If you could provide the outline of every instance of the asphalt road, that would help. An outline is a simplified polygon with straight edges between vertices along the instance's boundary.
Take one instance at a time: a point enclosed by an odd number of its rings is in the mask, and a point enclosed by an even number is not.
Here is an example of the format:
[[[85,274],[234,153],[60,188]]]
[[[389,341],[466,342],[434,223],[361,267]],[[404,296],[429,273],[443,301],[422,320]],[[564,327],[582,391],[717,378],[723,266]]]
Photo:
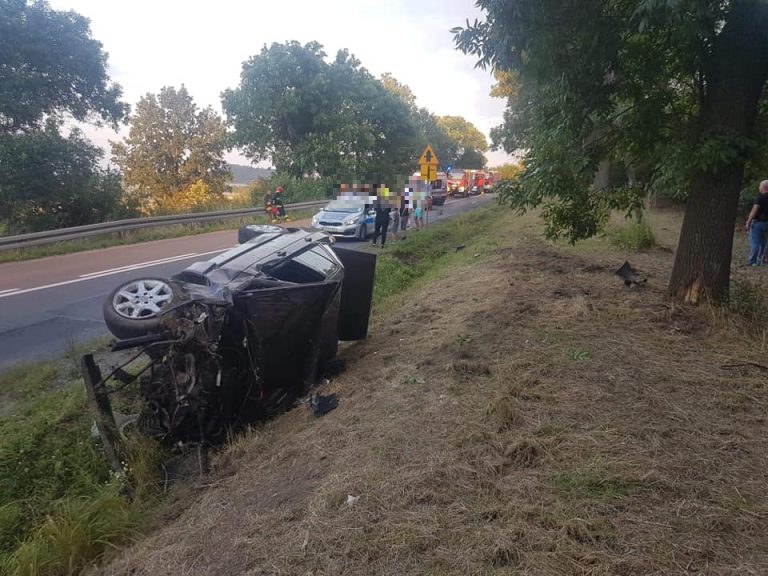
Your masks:
[[[138,277],[169,277],[196,261],[205,260],[237,244],[236,231],[228,230],[219,232],[117,247],[21,262],[0,264],[0,370],[18,364],[59,357],[71,347],[109,334],[103,322],[101,308],[106,297],[119,283]],[[493,202],[493,194],[463,199],[449,199],[443,207],[436,207],[429,215],[432,223]],[[339,242],[348,246],[368,247],[368,243],[344,239]],[[293,225],[308,225],[308,220]]]

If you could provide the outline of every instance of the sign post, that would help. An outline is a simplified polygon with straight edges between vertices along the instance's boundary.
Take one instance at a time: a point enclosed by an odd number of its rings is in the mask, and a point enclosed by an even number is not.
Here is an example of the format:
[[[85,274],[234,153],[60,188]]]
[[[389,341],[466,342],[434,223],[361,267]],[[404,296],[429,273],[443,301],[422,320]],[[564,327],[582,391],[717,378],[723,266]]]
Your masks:
[[[425,179],[429,190],[431,183],[437,179],[437,170],[439,162],[437,157],[428,143],[425,149],[419,160],[420,170],[421,177]],[[424,210],[426,217],[428,223],[428,210]]]

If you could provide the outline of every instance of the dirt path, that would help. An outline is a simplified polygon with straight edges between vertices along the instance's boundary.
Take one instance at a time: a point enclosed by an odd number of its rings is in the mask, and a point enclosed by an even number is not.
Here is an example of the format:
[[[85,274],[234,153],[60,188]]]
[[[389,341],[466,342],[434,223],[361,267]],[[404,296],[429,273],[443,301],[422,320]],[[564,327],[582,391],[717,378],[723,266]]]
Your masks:
[[[303,405],[239,441],[221,456],[186,512],[94,573],[121,575],[455,574],[616,575],[665,574],[768,574],[766,409],[768,402],[765,373],[751,367],[723,368],[726,364],[762,361],[734,324],[716,311],[679,309],[665,302],[663,292],[672,258],[666,250],[635,256],[631,262],[650,278],[644,290],[626,291],[612,274],[625,255],[608,248],[584,254],[547,245],[519,222],[490,249],[444,278],[412,294],[373,326],[371,339],[346,350],[350,366],[327,387],[341,397],[338,410],[314,420]]]

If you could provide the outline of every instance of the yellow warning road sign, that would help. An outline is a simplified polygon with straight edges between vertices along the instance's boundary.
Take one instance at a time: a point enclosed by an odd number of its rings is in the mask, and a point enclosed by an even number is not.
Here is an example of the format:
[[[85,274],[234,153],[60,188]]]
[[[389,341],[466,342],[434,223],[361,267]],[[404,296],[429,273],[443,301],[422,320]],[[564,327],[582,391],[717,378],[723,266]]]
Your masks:
[[[439,164],[437,156],[434,153],[430,145],[427,145],[424,152],[419,159],[419,163],[421,166],[425,165],[431,165],[436,166]]]

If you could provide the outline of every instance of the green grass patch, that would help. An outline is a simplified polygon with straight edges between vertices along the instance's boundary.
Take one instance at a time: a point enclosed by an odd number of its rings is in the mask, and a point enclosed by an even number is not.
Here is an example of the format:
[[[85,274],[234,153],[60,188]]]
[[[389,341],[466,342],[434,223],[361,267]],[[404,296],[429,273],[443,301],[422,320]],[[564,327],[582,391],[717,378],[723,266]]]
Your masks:
[[[20,576],[60,576],[76,574],[86,563],[102,554],[107,546],[114,546],[128,541],[138,534],[138,529],[141,525],[141,512],[138,507],[127,502],[120,494],[116,486],[112,484],[101,487],[96,493],[82,498],[69,498],[58,501],[51,512],[33,533],[16,550],[6,561],[5,571]]]
[[[195,235],[224,230],[234,230],[244,224],[263,224],[271,222],[266,215],[256,215],[245,218],[229,219],[218,221],[160,226],[146,229],[132,230],[87,238],[65,241],[19,249],[0,251],[0,263],[29,260],[50,256],[60,255],[104,248],[121,245],[126,245],[179,237]],[[290,212],[290,217],[294,220],[299,220],[311,217],[317,210],[313,209]],[[233,233],[233,244],[237,236]]]
[[[108,548],[133,537],[146,515],[147,506],[155,496],[156,469],[163,454],[150,440],[137,442],[131,446],[128,469],[138,497],[130,504],[120,495],[121,481],[112,474],[96,438],[91,433],[93,423],[81,381],[61,372],[68,372],[66,364],[42,363],[15,368],[0,374],[0,392],[3,406],[9,406],[0,417],[0,574],[58,575],[73,574],[86,563],[96,558]]]
[[[374,301],[378,303],[394,295],[400,294],[422,279],[429,279],[450,265],[473,260],[487,254],[498,246],[496,239],[503,218],[507,213],[489,208],[483,208],[444,221],[430,224],[429,228],[419,231],[410,230],[406,239],[388,245],[384,252],[378,252]]]
[[[648,486],[643,482],[619,478],[593,471],[569,471],[555,474],[550,479],[553,486],[561,492],[574,497],[601,500],[622,498],[643,490],[647,490]]]
[[[652,229],[646,220],[643,219],[639,220],[631,220],[626,226],[618,227],[610,227],[607,231],[607,235],[612,244],[624,249],[635,251],[642,251],[650,249],[656,246],[656,240]]]
[[[40,364],[19,366],[8,369],[0,374],[0,420],[6,414],[11,412],[18,402],[33,400],[58,380],[60,372],[59,367],[53,363],[42,363]]]

